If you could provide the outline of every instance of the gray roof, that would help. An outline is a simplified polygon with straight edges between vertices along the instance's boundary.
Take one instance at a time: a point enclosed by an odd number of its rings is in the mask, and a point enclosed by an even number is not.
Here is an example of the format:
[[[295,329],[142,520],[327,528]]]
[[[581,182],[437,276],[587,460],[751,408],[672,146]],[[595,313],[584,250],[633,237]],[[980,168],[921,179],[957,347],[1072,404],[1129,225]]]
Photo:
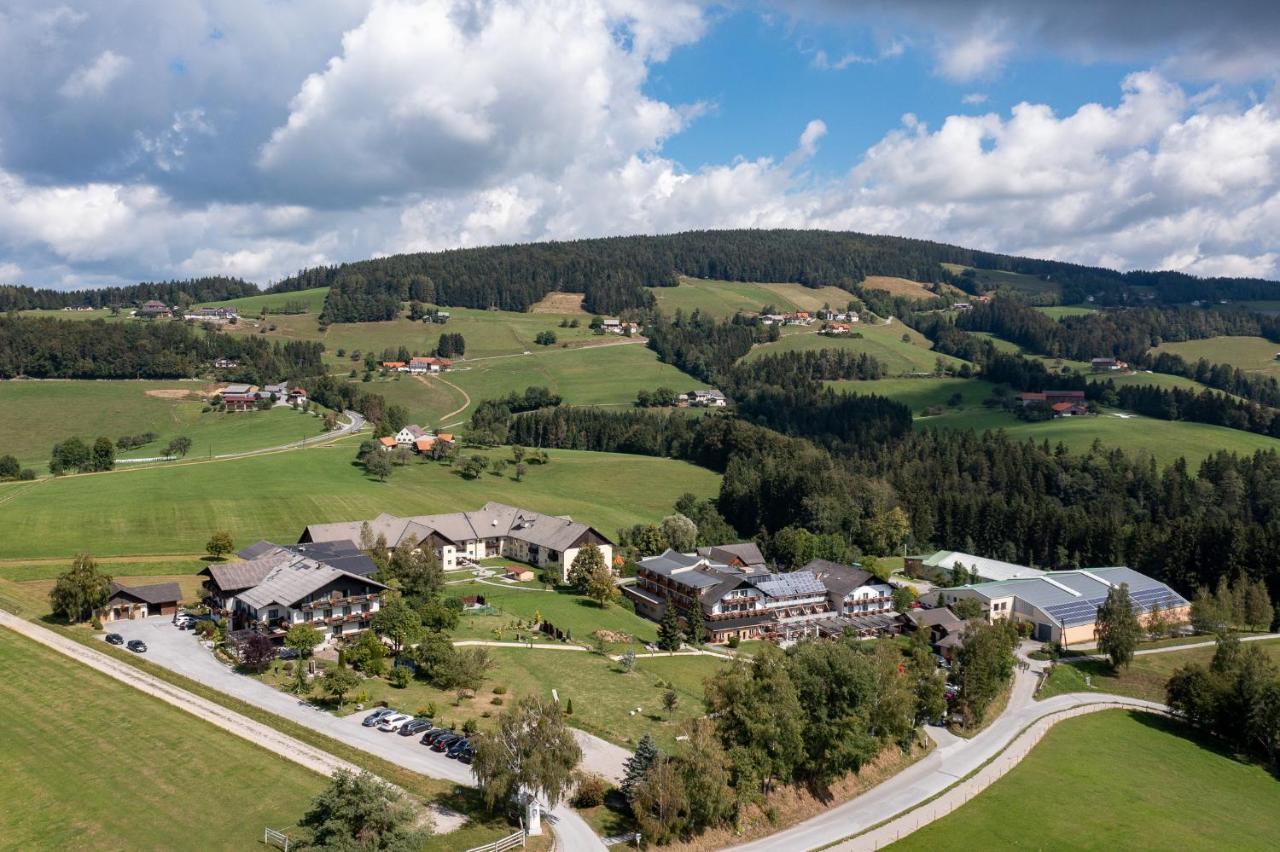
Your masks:
[[[940,627],[949,632],[965,623],[949,609],[942,607],[931,609],[919,609],[909,610],[905,615],[916,627]]]
[[[695,554],[683,554],[672,549],[668,549],[661,554],[653,556],[645,557],[637,561],[637,565],[643,567],[652,572],[666,576],[682,571],[687,571],[697,566],[710,564],[706,558]]]
[[[235,395],[246,394],[250,392],[251,386],[247,384],[229,384],[223,389],[222,393]]]
[[[289,607],[342,577],[351,577],[382,589],[387,587],[366,577],[360,577],[319,562],[305,558],[298,558],[295,562],[283,564],[271,570],[260,584],[239,594],[237,598],[254,609],[259,609],[274,603]]]
[[[178,583],[173,582],[135,586],[125,586],[113,581],[110,586],[110,598],[115,598],[120,592],[149,604],[175,603],[181,599],[182,595],[181,589]]]
[[[429,433],[416,424],[411,424],[404,427],[404,431],[408,431],[411,436],[416,439],[428,436]]]
[[[950,570],[957,564],[961,564],[968,570],[976,570],[980,578],[991,581],[1002,581],[1011,579],[1040,576],[1044,571],[1029,567],[957,551],[938,551],[923,558],[923,565]]]
[[[1033,578],[974,584],[962,588],[974,591],[988,601],[997,598],[1013,596],[1041,610],[1063,627],[1090,623],[1095,620],[1097,612],[1112,587],[1127,584],[1131,598],[1138,610],[1144,612],[1157,602],[1164,608],[1186,606],[1188,601],[1165,584],[1126,567],[1103,567],[1079,570],[1050,572]]]
[[[250,560],[257,559],[279,548],[279,546],[267,540],[260,540],[238,551],[236,555],[245,560]]]
[[[879,582],[870,572],[859,567],[849,566],[823,559],[814,559],[802,568],[812,573],[829,591],[835,600],[841,600],[857,589],[870,583]]]
[[[491,501],[476,511],[416,516],[405,518],[384,514],[368,522],[374,535],[383,534],[389,547],[394,547],[401,540],[411,535],[418,541],[424,540],[433,532],[455,544],[471,540],[506,537],[519,539],[538,546],[562,552],[574,546],[586,533],[593,532],[608,544],[609,539],[588,525],[568,518],[548,515]],[[347,540],[359,541],[363,522],[350,522],[308,525],[301,539],[315,542]]]
[[[765,560],[758,546],[752,542],[727,544],[698,548],[698,554],[707,557],[713,561],[729,564],[736,559],[748,567],[765,565]]]
[[[794,572],[770,575],[751,579],[752,584],[771,597],[782,597],[806,595],[817,595],[826,593],[826,587],[811,571],[800,570]]]
[[[281,548],[281,552],[272,552],[259,558],[242,562],[209,565],[199,573],[208,575],[221,591],[234,591],[251,588],[260,584],[272,570],[301,557],[284,552]]]
[[[367,576],[377,571],[377,564],[352,541],[336,541],[279,545],[265,540],[261,540],[239,551],[237,555],[246,560],[254,561],[274,556],[278,560],[287,559],[290,555],[305,556],[359,576]]]

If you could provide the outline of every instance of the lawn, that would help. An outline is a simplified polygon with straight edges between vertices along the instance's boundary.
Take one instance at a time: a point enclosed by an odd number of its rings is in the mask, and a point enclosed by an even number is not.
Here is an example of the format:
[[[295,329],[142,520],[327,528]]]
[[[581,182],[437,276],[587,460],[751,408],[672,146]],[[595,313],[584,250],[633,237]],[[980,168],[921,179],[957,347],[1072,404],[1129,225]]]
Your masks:
[[[719,318],[728,318],[739,312],[757,313],[770,304],[780,311],[815,311],[827,304],[833,307],[844,307],[857,300],[854,295],[838,287],[809,288],[799,284],[787,283],[759,283],[695,279],[681,276],[678,286],[651,288],[660,310],[667,315],[673,315],[676,310],[683,310],[687,315],[695,310]]]
[[[191,457],[276,446],[322,433],[321,420],[283,406],[267,412],[203,412],[203,382],[86,380],[0,381],[0,454],[14,454],[22,464],[44,472],[54,443],[76,435],[90,442],[103,434],[111,439],[150,432],[158,434],[156,440],[139,448],[118,454],[119,458],[141,458],[159,456],[170,439],[182,435],[192,439]]]
[[[489,583],[450,584],[447,591],[452,596],[484,595],[488,604],[501,612],[496,615],[464,615],[458,631],[458,638],[499,639],[511,640],[514,636],[508,626],[516,620],[533,621],[535,614],[563,630],[570,630],[575,644],[592,645],[592,632],[599,629],[628,634],[641,643],[657,641],[656,624],[616,604],[602,610],[588,599],[569,590],[544,591],[540,588],[512,587],[503,588]],[[612,653],[621,653],[629,647],[637,651],[642,650],[634,645],[609,643],[608,650]],[[494,627],[502,630],[501,635],[493,633]]]
[[[566,405],[631,406],[639,390],[665,386],[681,392],[699,383],[674,367],[663,363],[641,342],[585,347],[535,347],[529,355],[501,356],[466,362],[440,376],[413,377],[402,373],[375,376],[369,383],[359,382],[361,388],[383,395],[389,403],[404,405],[413,420],[428,428],[444,420],[453,423],[469,419],[472,408],[482,400],[502,397],[512,392],[521,393],[530,386],[546,387],[562,396]]]
[[[1187,663],[1195,662],[1207,665],[1215,653],[1214,646],[1180,651],[1136,656],[1130,667],[1118,674],[1112,671],[1108,662],[1093,659],[1057,664],[1036,697],[1042,699],[1069,692],[1104,692],[1163,702],[1165,698],[1165,686],[1174,670]],[[1280,640],[1267,640],[1256,643],[1250,642],[1245,645],[1259,644],[1278,663],[1280,663]]]
[[[1164,343],[1152,350],[1157,353],[1166,352],[1178,355],[1192,365],[1202,357],[1212,363],[1228,364],[1249,372],[1260,373],[1280,379],[1280,359],[1276,358],[1280,345],[1259,337],[1225,336],[1197,340]]]
[[[69,555],[86,549],[101,556],[198,553],[214,529],[231,530],[238,547],[262,538],[294,542],[306,524],[370,518],[385,511],[404,515],[459,511],[497,500],[556,515],[567,514],[594,525],[611,537],[620,527],[663,518],[683,492],[711,497],[718,489],[719,477],[711,471],[678,461],[649,457],[552,450],[548,465],[531,465],[524,481],[491,473],[469,482],[441,463],[420,460],[396,469],[386,483],[370,479],[353,462],[358,442],[346,438],[334,444],[241,459],[179,463],[137,470],[0,485],[0,559]]]
[[[1214,744],[1195,739],[1178,723],[1148,714],[1105,711],[1067,720],[1056,725],[1021,763],[967,805],[889,847],[901,851],[1021,848],[1100,850],[1129,849],[1230,850],[1273,850],[1280,831],[1280,784],[1259,766],[1241,763],[1218,750]]]
[[[0,846],[16,849],[247,849],[256,845],[265,826],[290,830],[325,783],[325,778],[8,631],[0,633],[0,728],[5,731],[4,770],[0,778]],[[28,686],[38,677],[39,689]]]
[[[1097,312],[1096,308],[1087,306],[1076,305],[1072,306],[1042,306],[1035,309],[1054,319],[1060,319],[1064,317],[1088,315]]]
[[[939,357],[950,366],[957,367],[965,362],[960,359],[931,352],[932,342],[914,330],[895,320],[888,324],[859,324],[854,327],[855,336],[827,337],[808,330],[785,333],[778,341],[758,345],[744,357],[743,361],[748,362],[772,353],[827,349],[843,349],[876,357],[892,375],[921,372],[934,372]]]
[[[487,729],[504,706],[524,695],[536,695],[550,699],[554,689],[562,703],[573,702],[572,725],[630,749],[647,732],[664,748],[673,749],[683,721],[704,715],[702,682],[726,664],[725,660],[704,656],[686,656],[638,660],[634,671],[626,674],[619,663],[591,652],[489,647],[495,665],[476,694],[458,701],[457,696],[415,680],[401,690],[381,678],[366,679],[360,689],[369,702],[385,700],[403,712],[416,713],[435,703],[437,724],[460,726],[472,718],[481,730]],[[663,709],[662,696],[669,689],[677,693],[679,703],[670,715]],[[280,686],[288,677],[274,671],[264,677]],[[492,692],[495,687],[507,690],[501,696]]]

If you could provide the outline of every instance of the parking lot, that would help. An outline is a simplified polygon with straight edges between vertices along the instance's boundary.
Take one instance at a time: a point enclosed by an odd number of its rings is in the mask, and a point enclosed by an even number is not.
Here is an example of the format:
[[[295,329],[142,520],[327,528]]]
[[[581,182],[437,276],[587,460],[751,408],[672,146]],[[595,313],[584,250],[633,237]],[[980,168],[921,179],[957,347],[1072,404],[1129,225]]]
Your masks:
[[[211,652],[200,644],[193,631],[179,631],[167,615],[131,621],[114,622],[106,625],[106,632],[119,633],[127,641],[140,638],[149,648],[141,657],[245,702],[277,714],[394,763],[426,775],[469,785],[476,783],[470,767],[420,744],[417,737],[405,737],[360,726],[365,713],[356,713],[340,718],[279,691],[250,677],[238,674],[214,658]]]

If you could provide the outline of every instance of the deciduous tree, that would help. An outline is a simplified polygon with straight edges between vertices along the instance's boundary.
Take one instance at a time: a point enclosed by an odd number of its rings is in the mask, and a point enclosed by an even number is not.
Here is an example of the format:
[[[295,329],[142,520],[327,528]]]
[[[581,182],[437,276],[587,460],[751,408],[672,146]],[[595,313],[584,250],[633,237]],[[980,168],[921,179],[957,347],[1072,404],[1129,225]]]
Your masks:
[[[1130,664],[1143,631],[1136,609],[1130,597],[1127,583],[1109,590],[1105,601],[1097,612],[1097,644],[1099,651],[1107,656],[1113,669],[1127,668]]]
[[[349,669],[339,666],[335,666],[326,670],[321,680],[321,685],[323,692],[337,702],[340,709],[346,694],[357,688],[360,683],[360,677]]]
[[[220,559],[234,550],[234,540],[231,533],[225,530],[218,530],[213,533],[206,544],[206,551],[214,557]]]
[[[299,623],[290,627],[284,638],[284,645],[298,652],[299,656],[304,658],[310,656],[316,647],[324,642],[324,636],[320,631],[311,625],[303,623]]]
[[[309,832],[309,838],[301,847],[323,850],[358,850],[366,852],[413,852],[421,848],[428,833],[415,827],[416,815],[397,790],[364,771],[357,775],[346,770],[338,770],[332,777],[330,785],[312,801],[310,808],[298,824]]]
[[[59,576],[49,594],[50,604],[54,615],[72,623],[82,622],[90,618],[96,610],[104,606],[110,595],[111,577],[98,571],[95,560],[87,554],[81,554],[75,557],[72,568]]]
[[[581,750],[565,722],[558,703],[530,695],[523,697],[500,713],[493,730],[477,734],[473,740],[475,751],[473,768],[489,809],[495,809],[522,789],[542,798],[554,809],[571,785],[572,772],[582,758]]]

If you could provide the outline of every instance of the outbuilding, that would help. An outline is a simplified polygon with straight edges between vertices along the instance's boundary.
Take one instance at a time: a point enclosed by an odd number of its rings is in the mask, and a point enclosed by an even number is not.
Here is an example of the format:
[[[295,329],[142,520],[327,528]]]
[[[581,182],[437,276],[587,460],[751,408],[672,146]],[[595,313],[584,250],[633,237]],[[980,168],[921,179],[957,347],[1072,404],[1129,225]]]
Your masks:
[[[159,615],[171,615],[176,614],[181,594],[180,585],[175,582],[137,586],[125,586],[112,581],[108,600],[97,612],[99,619],[104,622],[133,619]]]

